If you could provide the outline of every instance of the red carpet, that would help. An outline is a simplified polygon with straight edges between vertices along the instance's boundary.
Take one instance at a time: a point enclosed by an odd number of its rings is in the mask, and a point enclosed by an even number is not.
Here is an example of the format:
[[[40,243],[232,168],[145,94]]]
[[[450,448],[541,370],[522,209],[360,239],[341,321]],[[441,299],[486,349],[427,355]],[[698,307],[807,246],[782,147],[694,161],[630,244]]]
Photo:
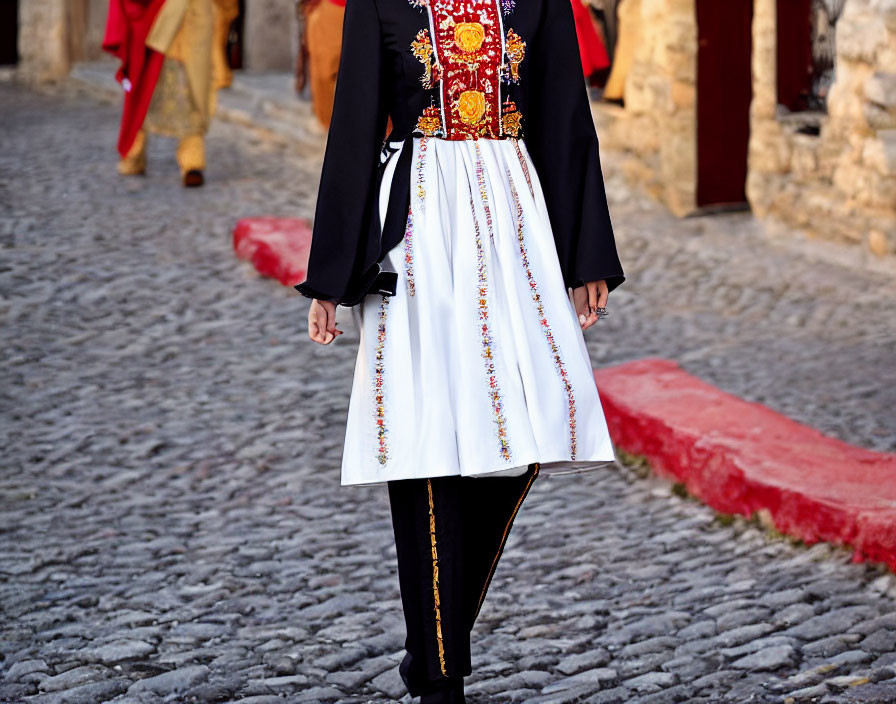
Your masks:
[[[251,262],[259,273],[275,278],[286,286],[293,286],[305,280],[311,241],[311,226],[306,220],[294,218],[259,217],[240,220],[235,227],[233,234],[233,246],[238,257]]]
[[[721,512],[750,516],[761,509],[767,511],[779,531],[808,542],[825,541],[852,546],[856,560],[883,562],[896,571],[896,454],[879,453],[848,445],[798,423],[759,404],[745,402],[691,376],[667,359],[647,359],[595,371],[614,443],[629,453],[647,457],[656,472],[684,483],[690,493]]]

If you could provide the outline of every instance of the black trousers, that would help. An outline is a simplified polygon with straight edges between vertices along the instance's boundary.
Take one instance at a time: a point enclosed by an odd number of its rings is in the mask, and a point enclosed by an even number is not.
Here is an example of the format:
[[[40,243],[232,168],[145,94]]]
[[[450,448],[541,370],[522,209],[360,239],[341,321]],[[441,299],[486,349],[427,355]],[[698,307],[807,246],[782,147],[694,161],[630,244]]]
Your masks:
[[[389,482],[389,493],[396,544],[401,597],[407,628],[406,655],[401,667],[401,675],[412,696],[419,696],[445,687],[471,673],[470,635],[517,513],[538,473],[538,465],[533,465],[520,477],[443,477]]]

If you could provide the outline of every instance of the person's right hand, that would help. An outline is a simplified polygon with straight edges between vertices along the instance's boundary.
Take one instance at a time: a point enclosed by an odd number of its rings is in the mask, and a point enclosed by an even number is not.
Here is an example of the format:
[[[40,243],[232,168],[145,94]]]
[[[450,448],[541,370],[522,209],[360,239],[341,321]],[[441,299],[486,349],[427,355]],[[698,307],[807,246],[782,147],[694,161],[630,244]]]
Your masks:
[[[314,299],[310,307],[308,325],[309,336],[311,340],[320,344],[329,344],[343,332],[336,328],[336,304],[330,301]]]

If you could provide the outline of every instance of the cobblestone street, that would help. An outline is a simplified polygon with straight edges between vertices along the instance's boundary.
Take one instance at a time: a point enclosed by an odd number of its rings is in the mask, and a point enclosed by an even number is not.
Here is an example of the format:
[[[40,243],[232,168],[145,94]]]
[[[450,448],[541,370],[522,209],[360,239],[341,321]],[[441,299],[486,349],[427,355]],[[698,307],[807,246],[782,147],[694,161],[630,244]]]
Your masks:
[[[217,122],[210,133],[207,185],[197,191],[180,188],[172,142],[152,142],[148,177],[124,180],[114,172],[118,108],[70,90],[39,95],[0,83],[0,315],[0,433],[4,454],[0,483],[0,700],[3,704],[409,702],[396,672],[404,637],[386,493],[383,487],[340,489],[338,467],[357,336],[346,319],[347,334],[329,349],[312,344],[305,333],[307,301],[235,259],[229,238],[236,219],[257,215],[312,217],[320,155],[266,142],[241,126]],[[722,517],[641,470],[634,459],[629,467],[538,481],[519,517],[474,633],[474,671],[467,701],[620,704],[786,702],[896,702],[896,576],[874,566],[851,564],[848,552],[824,545],[799,546],[746,521]],[[588,334],[593,363],[601,366],[657,354],[674,359],[695,375],[858,446],[896,451],[896,272],[891,262],[860,268],[840,249],[762,233],[745,213],[679,220],[627,188],[608,157],[608,186],[628,282],[609,300],[612,315]]]

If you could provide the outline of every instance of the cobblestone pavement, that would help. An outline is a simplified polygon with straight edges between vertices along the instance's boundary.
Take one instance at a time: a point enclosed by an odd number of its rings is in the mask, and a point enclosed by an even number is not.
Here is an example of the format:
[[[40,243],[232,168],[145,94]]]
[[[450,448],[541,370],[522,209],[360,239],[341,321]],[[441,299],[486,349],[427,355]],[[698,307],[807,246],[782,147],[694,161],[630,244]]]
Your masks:
[[[153,143],[149,177],[125,181],[113,172],[117,109],[71,93],[45,96],[0,84],[3,128],[0,132],[0,311],[0,438],[5,451],[0,482],[0,702],[50,704],[193,702],[388,702],[404,697],[395,671],[403,638],[387,504],[382,488],[340,489],[337,470],[356,336],[351,332],[327,350],[304,338],[305,301],[233,260],[228,237],[235,218],[255,214],[310,215],[317,162],[260,142],[241,128],[217,123],[210,136],[209,184],[199,192],[180,189],[170,143]],[[728,521],[632,467],[537,482],[519,519],[475,633],[471,703],[896,702],[896,577],[875,567],[850,564],[847,552],[825,546],[800,547],[740,520]],[[660,353],[730,390],[765,402],[854,443],[884,449],[894,447],[894,275],[862,272],[813,247],[798,249],[760,235],[743,215],[676,221],[621,186],[610,159],[608,170],[623,258],[632,280],[611,299],[613,314],[589,337],[596,364]]]

